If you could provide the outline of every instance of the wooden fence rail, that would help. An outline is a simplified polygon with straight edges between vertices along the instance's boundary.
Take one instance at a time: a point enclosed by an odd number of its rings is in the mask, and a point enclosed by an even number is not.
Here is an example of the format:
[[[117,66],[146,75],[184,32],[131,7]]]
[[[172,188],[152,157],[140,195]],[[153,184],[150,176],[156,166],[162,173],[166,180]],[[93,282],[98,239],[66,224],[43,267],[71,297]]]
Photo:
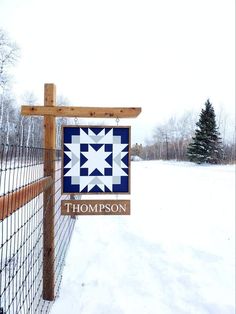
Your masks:
[[[3,220],[8,217],[17,210],[29,202],[44,191],[45,190],[52,184],[52,178],[48,176],[21,188],[15,191],[2,196],[0,196],[0,220]]]

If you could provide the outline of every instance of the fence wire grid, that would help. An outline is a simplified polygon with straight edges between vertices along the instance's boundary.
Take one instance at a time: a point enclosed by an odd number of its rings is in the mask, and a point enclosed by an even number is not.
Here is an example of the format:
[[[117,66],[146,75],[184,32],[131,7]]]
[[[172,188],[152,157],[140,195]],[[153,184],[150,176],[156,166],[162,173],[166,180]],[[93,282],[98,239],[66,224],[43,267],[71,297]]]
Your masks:
[[[44,210],[43,193],[47,186],[42,183],[44,179],[44,158],[45,150],[41,148],[37,148],[17,146],[11,146],[3,144],[0,147],[0,314],[22,314],[49,313],[51,307],[53,303],[43,300],[43,230]],[[75,223],[75,219],[67,216],[61,216],[61,200],[67,198],[61,195],[61,150],[55,152],[55,194],[49,196],[55,200],[54,222],[55,238],[55,287],[56,295],[58,295],[60,286],[65,258]],[[26,198],[30,195],[30,199]]]

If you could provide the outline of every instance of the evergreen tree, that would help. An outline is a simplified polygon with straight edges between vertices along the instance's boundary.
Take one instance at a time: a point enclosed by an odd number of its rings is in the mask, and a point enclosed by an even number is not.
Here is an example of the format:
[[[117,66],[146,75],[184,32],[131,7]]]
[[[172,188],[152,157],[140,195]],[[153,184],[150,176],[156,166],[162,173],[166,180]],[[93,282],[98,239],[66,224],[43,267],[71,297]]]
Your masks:
[[[188,145],[187,155],[190,161],[198,163],[198,164],[205,163],[215,164],[220,162],[223,155],[222,144],[220,136],[216,122],[214,109],[208,98],[205,104],[205,108],[201,112],[199,120],[196,124],[197,128],[195,131],[195,135],[192,139],[192,142]]]

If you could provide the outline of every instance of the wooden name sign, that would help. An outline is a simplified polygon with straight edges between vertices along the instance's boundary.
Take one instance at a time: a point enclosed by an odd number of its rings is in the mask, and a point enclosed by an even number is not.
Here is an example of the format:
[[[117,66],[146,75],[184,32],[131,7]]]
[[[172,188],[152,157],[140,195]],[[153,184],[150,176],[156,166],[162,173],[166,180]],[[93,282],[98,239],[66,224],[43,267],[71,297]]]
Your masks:
[[[130,215],[130,200],[63,200],[61,204],[61,214],[64,215]]]

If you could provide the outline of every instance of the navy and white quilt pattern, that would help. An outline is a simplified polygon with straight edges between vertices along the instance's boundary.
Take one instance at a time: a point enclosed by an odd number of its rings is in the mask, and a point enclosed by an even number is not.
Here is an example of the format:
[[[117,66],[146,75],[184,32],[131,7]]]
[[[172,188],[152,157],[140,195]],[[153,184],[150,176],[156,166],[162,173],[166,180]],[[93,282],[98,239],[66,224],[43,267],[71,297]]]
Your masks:
[[[129,193],[129,149],[130,127],[104,127],[68,126],[63,127],[63,141],[64,145],[63,154],[63,193],[92,193]]]

